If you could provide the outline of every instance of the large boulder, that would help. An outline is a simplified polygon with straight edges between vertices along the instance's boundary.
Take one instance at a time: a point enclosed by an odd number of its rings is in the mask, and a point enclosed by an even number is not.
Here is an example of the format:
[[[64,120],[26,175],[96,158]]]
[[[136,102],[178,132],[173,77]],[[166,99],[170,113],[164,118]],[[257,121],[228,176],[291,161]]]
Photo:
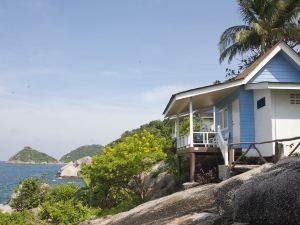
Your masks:
[[[145,199],[150,200],[154,200],[154,199],[162,197],[175,192],[176,187],[176,183],[174,178],[171,174],[166,171],[166,166],[164,162],[165,161],[161,161],[156,164],[151,168],[149,172],[144,173],[143,172],[141,177],[145,192]]]
[[[234,209],[234,219],[238,222],[247,222],[251,224],[278,225],[287,224],[291,224],[295,225],[300,224],[300,158],[289,158],[279,162],[259,176],[255,177],[243,185],[235,194]]]
[[[79,178],[80,176],[81,166],[84,164],[91,164],[92,162],[92,158],[88,156],[84,157],[75,161],[76,162],[70,162],[61,168],[60,169],[57,173],[57,176],[63,178]]]
[[[12,213],[14,211],[10,205],[8,204],[0,204],[0,211],[4,213]]]
[[[214,221],[219,219],[217,212],[212,209],[208,212],[202,212],[205,210],[212,208],[214,204],[214,199],[213,190],[216,184],[210,184],[175,193],[171,195],[147,202],[134,208],[129,211],[110,216],[95,219],[82,223],[82,225],[130,225],[153,224],[158,224],[162,225],[166,224],[183,225],[203,224],[207,225],[214,224]]]
[[[226,180],[220,183],[216,186],[215,191],[216,204],[221,215],[222,214],[227,214],[228,217],[232,217],[233,209],[233,204],[235,196],[235,193],[247,182],[252,178],[261,174],[268,170],[274,164],[268,163],[261,166],[248,171],[239,175],[237,175]]]

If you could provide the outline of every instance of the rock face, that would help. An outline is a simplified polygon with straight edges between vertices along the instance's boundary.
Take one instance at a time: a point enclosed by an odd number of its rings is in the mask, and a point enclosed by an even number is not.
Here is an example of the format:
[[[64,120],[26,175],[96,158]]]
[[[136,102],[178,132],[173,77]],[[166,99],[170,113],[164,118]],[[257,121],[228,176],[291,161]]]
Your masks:
[[[162,161],[154,165],[148,173],[144,173],[142,174],[142,178],[144,186],[145,194],[145,199],[149,200],[153,200],[167,195],[173,193],[174,193],[176,186],[175,180],[174,180],[173,176],[166,171],[165,170],[165,163]]]
[[[130,225],[153,224],[161,224],[159,225],[168,224],[180,225],[187,224],[204,224],[208,225],[219,218],[215,211],[208,213],[203,213],[202,210],[213,207],[214,199],[213,190],[216,184],[212,184],[190,189],[185,191],[174,193],[174,194],[151,201],[145,203],[136,207],[129,211],[117,214],[113,216],[109,216],[85,222],[81,225]],[[210,221],[209,223],[205,223],[205,221]]]
[[[14,211],[8,204],[0,204],[0,211],[6,213],[10,213]]]
[[[91,164],[92,162],[92,158],[88,156],[75,161],[76,162],[71,162],[64,166],[58,171],[57,176],[63,178],[78,178],[80,177],[80,173],[82,164]]]
[[[296,225],[300,224],[300,158],[291,158],[280,161],[276,164],[265,164],[249,171],[231,178],[218,184],[212,184],[196,187],[154,200],[145,203],[136,207],[129,211],[84,222],[82,225],[138,225],[145,224],[150,225],[154,224],[187,225],[275,225],[291,224]]]
[[[292,225],[300,224],[300,159],[290,158],[281,161],[260,175],[252,179],[241,187],[235,194],[234,209],[234,220],[242,222],[247,222],[251,224],[278,225],[285,224],[294,224]]]
[[[235,196],[235,194],[239,189],[244,184],[250,179],[262,173],[273,166],[273,164],[269,163],[261,166],[257,168],[255,168],[249,171],[233,177],[226,180],[220,183],[216,186],[215,191],[216,204],[221,214],[225,214],[225,213],[229,214],[230,217],[233,212],[233,203]]]

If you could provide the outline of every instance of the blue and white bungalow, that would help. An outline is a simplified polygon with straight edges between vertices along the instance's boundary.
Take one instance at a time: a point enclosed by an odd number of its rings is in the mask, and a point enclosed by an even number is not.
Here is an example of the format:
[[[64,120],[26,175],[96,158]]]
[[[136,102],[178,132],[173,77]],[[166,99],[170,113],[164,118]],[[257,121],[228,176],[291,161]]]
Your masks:
[[[283,42],[276,45],[258,59],[250,66],[232,81],[193,89],[180,92],[172,95],[163,113],[165,117],[173,121],[175,125],[175,129],[174,136],[177,141],[177,154],[189,154],[192,159],[204,152],[215,151],[221,152],[223,157],[225,166],[229,166],[228,148],[228,144],[232,143],[249,142],[260,142],[291,137],[300,136],[300,58],[296,52]],[[190,120],[190,132],[187,136],[179,133],[179,120],[185,116],[189,116]],[[270,157],[274,156],[274,143],[260,145],[259,149],[263,157]],[[194,127],[193,114],[197,111],[203,119],[202,127],[196,131]],[[292,142],[285,142],[284,147],[285,154],[289,154],[291,147],[298,144]],[[194,165],[191,166],[191,180],[193,180],[194,172]],[[250,151],[249,155],[256,156],[256,151]],[[245,150],[246,146],[240,145],[239,147]]]

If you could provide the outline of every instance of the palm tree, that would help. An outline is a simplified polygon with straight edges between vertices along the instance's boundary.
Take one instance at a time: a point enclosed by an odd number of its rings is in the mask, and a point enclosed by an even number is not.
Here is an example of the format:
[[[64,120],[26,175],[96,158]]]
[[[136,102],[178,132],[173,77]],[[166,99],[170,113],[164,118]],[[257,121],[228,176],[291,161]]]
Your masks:
[[[219,43],[220,53],[220,63],[224,61],[227,57],[229,63],[236,55],[246,55],[246,60],[244,59],[242,63],[245,67],[253,62],[258,57],[280,41],[285,41],[290,47],[295,48],[300,42],[300,29],[299,24],[300,0],[238,0],[239,9],[242,19],[245,24],[231,27],[225,30],[221,36]]]

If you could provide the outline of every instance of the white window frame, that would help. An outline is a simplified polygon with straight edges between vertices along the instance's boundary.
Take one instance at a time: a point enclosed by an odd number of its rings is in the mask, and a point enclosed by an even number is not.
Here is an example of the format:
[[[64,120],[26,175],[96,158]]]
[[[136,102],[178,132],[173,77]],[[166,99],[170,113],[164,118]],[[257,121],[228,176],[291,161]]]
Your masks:
[[[225,130],[228,129],[228,109],[229,108],[226,107],[222,108],[220,111],[219,109],[219,114],[220,124],[221,130]]]

